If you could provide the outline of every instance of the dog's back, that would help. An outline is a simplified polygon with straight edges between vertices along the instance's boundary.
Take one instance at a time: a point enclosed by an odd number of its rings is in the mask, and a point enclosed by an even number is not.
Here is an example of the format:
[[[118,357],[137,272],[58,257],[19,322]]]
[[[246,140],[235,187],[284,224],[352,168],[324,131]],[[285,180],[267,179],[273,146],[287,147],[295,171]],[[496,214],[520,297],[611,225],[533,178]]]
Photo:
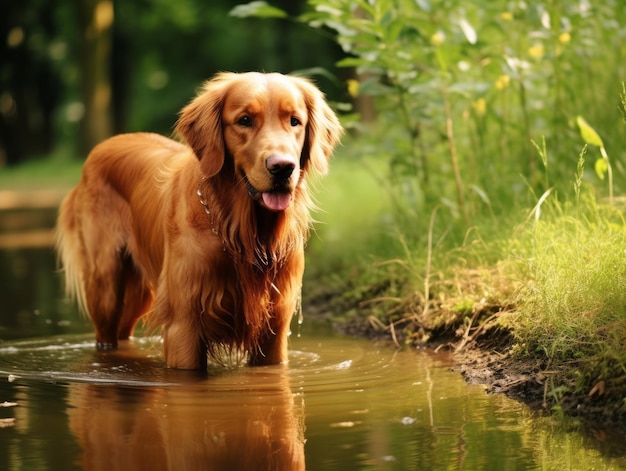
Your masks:
[[[169,162],[178,158],[183,161],[188,153],[183,145],[158,135],[145,133],[136,133],[117,136],[107,140],[95,147],[86,161],[80,182],[69,194],[61,205],[57,224],[56,245],[61,265],[65,273],[66,294],[77,301],[81,310],[92,318],[96,324],[98,342],[101,347],[115,346],[118,339],[127,338],[132,332],[135,322],[149,307],[153,296],[152,291],[160,272],[163,258],[163,231],[160,225],[163,202],[156,201],[159,175],[169,171]],[[119,325],[117,332],[103,325]],[[86,296],[86,292],[99,294]]]

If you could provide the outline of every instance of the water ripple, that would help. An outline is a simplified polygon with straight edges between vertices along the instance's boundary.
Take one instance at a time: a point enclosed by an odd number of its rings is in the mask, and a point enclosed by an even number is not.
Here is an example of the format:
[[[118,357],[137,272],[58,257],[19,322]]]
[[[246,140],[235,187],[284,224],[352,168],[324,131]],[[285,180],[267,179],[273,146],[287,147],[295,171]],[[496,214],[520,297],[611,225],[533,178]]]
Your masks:
[[[95,349],[92,335],[80,335],[6,343],[0,347],[0,375],[4,377],[20,378],[32,381],[75,382],[99,384],[114,384],[138,387],[164,387],[219,377],[219,390],[238,389],[242,383],[250,388],[250,378],[262,389],[263,381],[274,382],[276,374],[285,372],[284,367],[236,368],[226,369],[214,368],[209,371],[209,376],[166,368],[161,359],[161,342],[159,337],[139,338],[115,351],[101,352]],[[294,395],[306,390],[309,394],[316,394],[323,400],[329,395],[344,394],[343,398],[332,399],[350,401],[352,395],[375,391],[379,393],[393,388],[396,395],[407,389],[414,389],[422,384],[414,382],[419,369],[433,362],[429,357],[419,358],[412,352],[398,352],[386,346],[377,346],[369,342],[343,338],[302,336],[291,340],[290,363],[286,370]]]

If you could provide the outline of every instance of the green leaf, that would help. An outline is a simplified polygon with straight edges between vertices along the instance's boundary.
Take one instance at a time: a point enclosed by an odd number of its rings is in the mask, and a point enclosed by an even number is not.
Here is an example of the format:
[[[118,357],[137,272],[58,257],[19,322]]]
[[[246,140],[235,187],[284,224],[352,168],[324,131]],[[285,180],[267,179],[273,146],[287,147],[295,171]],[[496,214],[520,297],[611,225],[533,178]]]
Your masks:
[[[476,185],[470,183],[469,188],[473,190],[487,206],[491,207],[491,203],[488,195],[483,189]]]
[[[542,136],[542,146],[539,146],[535,141],[531,139],[531,143],[535,148],[540,157],[545,168],[547,168],[548,164],[548,156],[545,138],[545,136]]]
[[[347,57],[340,60],[335,64],[337,67],[358,67],[371,64],[371,62],[359,57]]]
[[[619,96],[620,96],[620,103],[618,107],[622,116],[624,123],[626,123],[626,86],[624,82],[622,82],[622,91]]]
[[[576,121],[583,139],[587,144],[599,147],[604,147],[603,142],[599,135],[597,133],[581,116],[577,116]]]
[[[603,158],[599,158],[595,163],[594,167],[596,174],[600,180],[604,180],[606,172],[608,171],[608,164],[607,160]]]
[[[402,18],[397,18],[392,21],[385,29],[386,35],[385,41],[388,43],[392,43],[396,42],[405,28],[406,20]]]
[[[342,82],[334,75],[330,71],[323,67],[312,67],[308,68],[289,71],[291,75],[310,78],[316,76],[324,77],[338,86],[342,86]]]
[[[255,17],[256,18],[285,18],[288,16],[286,12],[273,6],[269,5],[264,1],[253,1],[253,2],[236,6],[229,12],[229,16],[241,18]]]

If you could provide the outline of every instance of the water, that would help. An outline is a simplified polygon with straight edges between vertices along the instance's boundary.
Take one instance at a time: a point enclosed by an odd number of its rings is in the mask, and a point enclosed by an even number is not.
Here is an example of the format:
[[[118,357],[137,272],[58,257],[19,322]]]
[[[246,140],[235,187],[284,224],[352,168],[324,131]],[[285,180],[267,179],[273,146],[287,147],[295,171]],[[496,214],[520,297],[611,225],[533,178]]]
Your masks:
[[[61,300],[59,278],[53,275],[54,257],[50,249],[0,250],[0,446],[0,470],[222,470],[308,469],[313,470],[518,470],[538,469],[599,470],[626,469],[626,444],[621,437],[613,442],[608,431],[577,431],[532,413],[524,406],[501,395],[488,395],[480,386],[468,386],[457,373],[449,371],[449,358],[426,351],[397,351],[389,346],[335,335],[306,316],[300,334],[291,337],[289,366],[212,368],[206,374],[166,369],[161,361],[159,337],[138,337],[115,352],[96,352],[89,323]]]

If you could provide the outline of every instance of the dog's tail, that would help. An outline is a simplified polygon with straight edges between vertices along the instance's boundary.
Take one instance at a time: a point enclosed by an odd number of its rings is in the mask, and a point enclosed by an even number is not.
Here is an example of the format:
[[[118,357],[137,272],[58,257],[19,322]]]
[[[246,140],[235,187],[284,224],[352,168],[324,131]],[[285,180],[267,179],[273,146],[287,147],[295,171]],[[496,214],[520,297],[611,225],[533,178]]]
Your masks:
[[[77,222],[76,211],[76,190],[72,190],[63,201],[60,207],[55,234],[55,246],[57,254],[57,265],[64,274],[65,282],[65,292],[66,296],[77,303],[81,312],[88,315],[88,311],[85,293],[83,268],[85,257],[84,246],[81,240],[79,220]]]

